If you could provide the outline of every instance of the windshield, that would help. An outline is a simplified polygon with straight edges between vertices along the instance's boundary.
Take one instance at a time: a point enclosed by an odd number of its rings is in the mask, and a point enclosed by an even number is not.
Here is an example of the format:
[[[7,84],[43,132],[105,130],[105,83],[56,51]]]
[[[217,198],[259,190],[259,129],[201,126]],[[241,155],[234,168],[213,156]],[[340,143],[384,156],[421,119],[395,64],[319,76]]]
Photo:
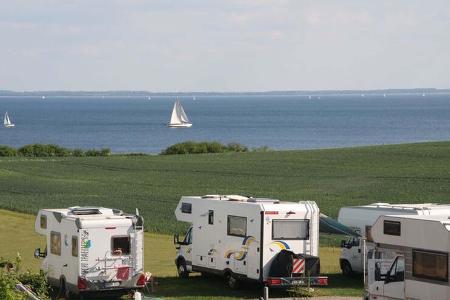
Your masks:
[[[275,240],[279,239],[290,240],[305,240],[309,239],[309,220],[301,219],[303,220],[273,220],[272,225],[272,239]]]

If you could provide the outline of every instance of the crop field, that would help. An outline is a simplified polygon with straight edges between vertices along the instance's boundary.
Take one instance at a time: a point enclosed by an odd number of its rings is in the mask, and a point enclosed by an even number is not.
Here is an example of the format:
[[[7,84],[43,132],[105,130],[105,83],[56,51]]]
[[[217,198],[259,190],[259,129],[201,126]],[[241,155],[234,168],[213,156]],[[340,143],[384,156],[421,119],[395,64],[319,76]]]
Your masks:
[[[376,202],[450,202],[450,142],[428,143],[301,151],[279,151],[217,154],[152,156],[138,156],[116,155],[108,157],[28,158],[0,158],[0,208],[35,214],[42,207],[65,207],[79,205],[88,205],[112,207],[131,212],[138,207],[145,218],[147,231],[170,234],[186,226],[175,222],[174,209],[181,195],[225,194],[238,194],[276,198],[290,201],[315,200],[323,213],[335,216],[341,206],[364,204]]]
[[[181,299],[215,299],[258,298],[261,294],[261,289],[251,286],[246,286],[238,290],[228,290],[220,278],[206,278],[197,275],[185,280],[177,278],[174,263],[175,251],[172,236],[162,234],[146,233],[144,238],[145,264],[145,270],[149,271],[157,278],[158,284],[152,296],[168,299],[174,298]],[[38,247],[44,248],[45,240],[39,235],[34,232],[34,224],[35,216],[10,211],[0,210],[0,240],[2,241],[0,249],[0,257],[12,259],[20,252],[22,260],[22,271],[28,270],[37,271],[42,261],[33,257],[34,249]],[[339,267],[338,263],[339,249],[332,247],[321,247],[320,251],[322,271],[329,276],[330,286],[319,290],[320,295],[345,295],[360,296],[362,292],[362,277],[346,278],[339,274]],[[286,292],[275,291],[272,296],[289,296]]]

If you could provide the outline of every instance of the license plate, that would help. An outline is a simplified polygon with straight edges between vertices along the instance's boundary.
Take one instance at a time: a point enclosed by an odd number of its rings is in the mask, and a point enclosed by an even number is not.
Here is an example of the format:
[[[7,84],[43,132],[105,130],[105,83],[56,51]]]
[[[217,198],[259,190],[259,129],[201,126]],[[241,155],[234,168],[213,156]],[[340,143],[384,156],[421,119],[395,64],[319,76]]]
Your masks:
[[[290,282],[292,283],[290,284],[295,285],[304,285],[304,281],[302,280],[294,280]]]
[[[108,282],[103,285],[106,287],[116,287],[120,285],[120,282]]]

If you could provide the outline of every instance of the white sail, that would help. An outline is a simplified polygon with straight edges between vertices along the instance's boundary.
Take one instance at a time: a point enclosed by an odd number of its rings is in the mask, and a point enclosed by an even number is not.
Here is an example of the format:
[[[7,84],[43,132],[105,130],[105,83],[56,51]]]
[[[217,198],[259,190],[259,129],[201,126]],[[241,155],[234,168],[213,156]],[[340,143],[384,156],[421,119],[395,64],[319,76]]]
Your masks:
[[[192,126],[189,119],[186,114],[180,102],[177,100],[174,105],[172,112],[171,117],[169,124],[169,126],[174,127],[188,127]]]
[[[182,122],[185,123],[190,123],[190,121],[185,112],[180,102],[178,102],[178,106],[179,116]]]
[[[15,126],[11,121],[7,112],[6,111],[4,118],[4,126],[7,127],[13,127]]]

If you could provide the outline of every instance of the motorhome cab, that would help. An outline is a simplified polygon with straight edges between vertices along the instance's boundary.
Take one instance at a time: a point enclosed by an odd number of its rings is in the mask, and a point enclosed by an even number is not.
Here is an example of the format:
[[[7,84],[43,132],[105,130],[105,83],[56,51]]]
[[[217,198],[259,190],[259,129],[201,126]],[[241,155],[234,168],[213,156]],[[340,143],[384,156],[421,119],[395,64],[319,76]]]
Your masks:
[[[327,285],[328,277],[320,277],[319,244],[319,210],[315,202],[309,201],[295,203],[269,199],[251,198],[240,196],[230,196],[208,195],[203,197],[193,196],[183,196],[178,204],[175,213],[177,220],[192,223],[183,240],[179,242],[178,235],[174,238],[177,248],[176,264],[180,277],[187,277],[190,272],[212,273],[224,276],[229,287],[235,288],[241,280],[253,280],[272,287],[287,287],[293,285]]]
[[[366,299],[450,299],[449,263],[450,241],[450,214],[438,216],[400,215],[380,216],[372,228],[372,237],[376,244],[375,253],[391,252],[393,259],[378,259],[374,258],[368,260],[368,279],[366,289]]]
[[[43,209],[39,211],[35,223],[36,232],[46,236],[46,246],[44,251],[38,248],[35,252],[35,257],[44,257],[41,268],[46,274],[50,285],[59,289],[59,296],[67,298],[70,292],[82,296],[95,292],[106,292],[125,293],[145,285],[145,276],[143,270],[143,218],[138,215],[128,215],[119,210],[99,207],[73,207],[66,209]]]
[[[342,241],[341,246],[340,265],[343,275],[350,275],[353,273],[362,273],[364,269],[364,239],[366,242],[366,256],[371,257],[375,245],[372,240],[371,231],[372,226],[378,218],[383,215],[435,215],[450,214],[450,205],[445,205],[429,203],[421,204],[401,204],[375,203],[370,205],[360,206],[341,207],[338,217],[338,222],[348,226],[362,237],[349,237],[346,241]],[[388,253],[383,255],[389,255]]]

